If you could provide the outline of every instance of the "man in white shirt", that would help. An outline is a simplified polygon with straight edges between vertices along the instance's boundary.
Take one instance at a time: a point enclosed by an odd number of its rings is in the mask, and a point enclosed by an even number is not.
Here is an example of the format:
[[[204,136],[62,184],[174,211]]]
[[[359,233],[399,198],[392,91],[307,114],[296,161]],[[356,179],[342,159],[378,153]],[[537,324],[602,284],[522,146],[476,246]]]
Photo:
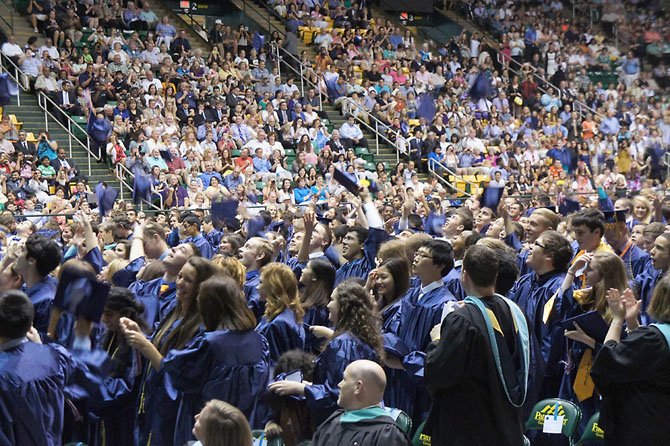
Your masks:
[[[347,121],[343,123],[339,130],[340,137],[351,143],[353,147],[368,147],[368,144],[359,126],[355,122],[355,117],[350,115],[347,120]]]
[[[44,54],[44,51],[47,51],[52,60],[57,61],[58,61],[60,56],[57,47],[53,45],[53,43],[52,39],[48,38],[46,40],[46,44],[39,49],[39,54]]]
[[[18,63],[20,59],[24,54],[24,53],[20,46],[16,43],[14,35],[10,35],[7,42],[4,43],[0,49],[5,56],[9,58],[16,63]]]
[[[272,148],[268,142],[266,138],[266,134],[264,130],[259,130],[256,137],[250,140],[242,147],[250,150],[253,151],[258,148],[262,148],[264,157],[270,157],[272,153]]]

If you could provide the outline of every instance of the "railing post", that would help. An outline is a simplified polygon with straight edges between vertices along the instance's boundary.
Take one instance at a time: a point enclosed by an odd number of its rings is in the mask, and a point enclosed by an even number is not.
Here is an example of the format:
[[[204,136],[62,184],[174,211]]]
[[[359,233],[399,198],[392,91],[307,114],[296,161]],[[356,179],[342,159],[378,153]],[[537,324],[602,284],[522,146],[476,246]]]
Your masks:
[[[375,132],[376,146],[376,150],[377,156],[379,153],[379,135],[378,122],[375,118]]]
[[[68,137],[69,151],[69,155],[71,159],[72,157],[72,134],[71,121],[69,120],[67,120],[68,126]]]
[[[299,64],[300,68],[300,73],[301,91],[304,98],[305,95],[304,86],[303,67],[302,63]]]
[[[91,175],[91,170],[92,172],[91,165],[91,159],[93,155],[92,154],[90,146],[90,140],[87,135],[86,139],[87,143],[88,154],[87,158],[88,162],[88,172],[89,178]]]

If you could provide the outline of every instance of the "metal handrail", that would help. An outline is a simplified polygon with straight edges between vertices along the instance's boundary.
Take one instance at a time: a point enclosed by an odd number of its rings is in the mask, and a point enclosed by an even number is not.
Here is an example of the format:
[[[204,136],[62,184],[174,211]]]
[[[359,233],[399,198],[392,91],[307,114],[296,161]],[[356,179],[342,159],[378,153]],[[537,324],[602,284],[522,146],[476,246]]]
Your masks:
[[[323,95],[325,94],[321,88],[316,84],[304,78],[305,67],[301,61],[290,53],[280,46],[273,43],[270,47],[274,53],[277,60],[277,67],[281,76],[281,64],[283,63],[285,68],[287,68],[300,77],[300,91],[303,97],[306,97],[305,86],[306,83],[308,87],[314,88],[319,97],[319,109],[323,109]],[[286,61],[286,57],[298,65],[299,70],[295,68],[292,64]]]
[[[260,1],[265,10],[267,14],[266,19],[267,25],[266,29],[271,33],[276,30],[281,36],[285,36],[285,31],[274,25],[270,20],[271,17],[277,17],[273,10],[264,2]],[[253,2],[246,0],[242,0],[243,8],[243,12],[246,13],[247,8],[256,13],[262,17],[263,11],[256,7]],[[278,18],[280,20],[282,19]]]
[[[462,193],[468,196],[474,195],[465,191],[459,191],[451,182],[444,178],[443,174],[446,173],[453,176],[461,182],[464,182],[469,185],[477,188],[481,188],[481,184],[476,183],[466,180],[463,176],[456,173],[450,168],[443,164],[438,161],[429,159],[428,164],[428,169],[433,175],[435,177],[455,191]],[[442,172],[438,172],[435,168],[436,166],[439,167]]]
[[[124,187],[130,191],[130,195],[132,198],[133,186],[128,183],[125,179],[129,177],[133,179],[136,177],[134,175],[124,164],[120,162],[115,165],[116,176],[120,184],[120,198],[124,201]],[[141,198],[140,207],[143,211],[145,202],[149,208],[153,208],[153,210],[162,211],[164,210],[163,205],[163,199],[162,195],[158,194],[160,205],[161,206],[157,206],[151,202]]]
[[[376,154],[379,155],[379,142],[380,138],[394,149],[396,154],[396,161],[399,162],[401,149],[399,147],[396,142],[389,140],[385,135],[380,132],[380,126],[383,127],[389,128],[389,126],[370,114],[366,109],[349,97],[348,97],[343,100],[342,111],[343,115],[352,115],[359,123],[363,125],[375,134],[376,142]],[[374,128],[357,115],[350,112],[355,108],[360,112],[366,114],[369,119],[374,121],[375,125]]]
[[[6,71],[8,75],[19,87],[19,91],[17,97],[17,104],[20,108],[21,104],[21,89],[25,92],[29,92],[29,87],[25,85],[28,84],[28,78],[14,62],[14,61],[0,52],[0,72]],[[13,73],[6,67],[8,66],[13,69]]]
[[[39,107],[45,112],[45,130],[49,132],[49,116],[64,130],[68,133],[68,138],[69,156],[72,157],[72,153],[73,140],[80,145],[83,149],[87,151],[89,155],[87,158],[88,164],[88,174],[90,177],[92,171],[91,162],[91,157],[97,161],[101,158],[93,153],[90,147],[90,139],[86,129],[73,120],[63,109],[43,92],[39,92],[37,96]],[[79,139],[73,132],[77,129],[87,135],[85,142]],[[48,109],[52,106],[61,116],[56,116]],[[63,124],[63,117],[65,122]]]

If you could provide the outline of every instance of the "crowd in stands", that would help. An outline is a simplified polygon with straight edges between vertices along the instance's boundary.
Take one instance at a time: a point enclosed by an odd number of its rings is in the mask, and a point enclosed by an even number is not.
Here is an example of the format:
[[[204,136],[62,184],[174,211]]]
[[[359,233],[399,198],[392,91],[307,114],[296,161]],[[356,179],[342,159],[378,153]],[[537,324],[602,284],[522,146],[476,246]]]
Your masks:
[[[0,444],[184,444],[195,439],[203,445],[251,444],[251,428],[287,443],[405,445],[415,432],[440,444],[523,444],[523,423],[538,400],[560,397],[579,406],[583,414],[578,433],[599,410],[606,439],[614,444],[664,444],[669,435],[662,419],[668,406],[670,295],[670,244],[665,155],[670,145],[670,113],[658,74],[642,70],[648,59],[634,49],[614,61],[607,40],[560,19],[560,4],[470,4],[476,20],[502,36],[500,42],[469,32],[439,45],[421,44],[393,23],[374,20],[366,2],[275,0],[269,5],[287,23],[286,33],[266,36],[216,20],[210,32],[211,53],[204,53],[166,18],[157,17],[148,2],[69,1],[30,0],[25,14],[46,45],[33,38],[23,46],[10,37],[0,50],[24,72],[29,87],[50,96],[64,115],[84,118],[95,155],[128,182],[134,177],[137,195],[160,209],[138,212],[133,203],[105,199],[48,133],[22,128],[7,115],[0,122],[1,197],[0,336],[0,413],[35,413],[33,426],[5,416],[0,422]],[[393,167],[376,161],[364,132],[369,124],[398,149],[401,161]],[[307,84],[280,69],[273,45],[295,50],[299,38],[311,47],[299,57]],[[608,328],[603,338],[563,322],[588,313]],[[621,66],[614,84],[591,81],[588,68],[610,69]],[[332,104],[347,117],[336,129],[322,104]],[[552,443],[548,435],[526,433],[536,445]],[[496,368],[493,344],[507,362]],[[511,59],[520,63],[522,75],[513,73]]]

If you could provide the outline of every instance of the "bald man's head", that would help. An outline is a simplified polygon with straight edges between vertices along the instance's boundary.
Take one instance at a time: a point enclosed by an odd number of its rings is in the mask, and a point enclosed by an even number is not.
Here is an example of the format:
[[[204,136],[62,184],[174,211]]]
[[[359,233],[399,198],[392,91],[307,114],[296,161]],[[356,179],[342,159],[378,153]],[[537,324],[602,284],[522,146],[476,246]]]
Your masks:
[[[338,401],[338,405],[346,410],[355,410],[380,404],[383,398],[384,391],[386,386],[386,378],[384,370],[377,363],[367,360],[359,360],[351,363],[345,370],[342,381],[337,385],[340,389],[340,395]]]

